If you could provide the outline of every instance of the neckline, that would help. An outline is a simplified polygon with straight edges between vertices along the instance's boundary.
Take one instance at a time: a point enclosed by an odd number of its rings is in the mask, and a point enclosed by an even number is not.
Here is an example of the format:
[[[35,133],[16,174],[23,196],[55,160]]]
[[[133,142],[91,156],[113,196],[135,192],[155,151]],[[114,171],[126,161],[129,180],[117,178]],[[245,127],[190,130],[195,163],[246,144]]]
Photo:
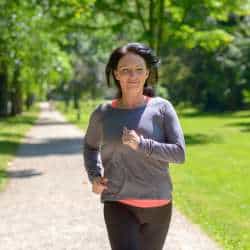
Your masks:
[[[146,107],[149,103],[152,98],[153,97],[145,96],[146,98],[146,102],[141,105],[138,106],[133,108],[125,108],[117,107],[118,101],[118,99],[113,99],[111,103],[111,108],[117,110],[121,110],[130,111],[135,110]]]

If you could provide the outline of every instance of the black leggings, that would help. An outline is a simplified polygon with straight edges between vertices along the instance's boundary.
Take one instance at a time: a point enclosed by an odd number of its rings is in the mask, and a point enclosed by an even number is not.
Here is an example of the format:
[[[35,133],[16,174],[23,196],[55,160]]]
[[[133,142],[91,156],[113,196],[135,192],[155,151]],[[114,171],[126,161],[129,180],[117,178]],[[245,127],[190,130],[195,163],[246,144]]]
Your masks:
[[[172,212],[172,203],[160,207],[148,208],[140,208],[131,206],[117,202],[104,202],[104,217],[107,229],[109,239],[112,250],[162,250],[167,234],[171,218]]]

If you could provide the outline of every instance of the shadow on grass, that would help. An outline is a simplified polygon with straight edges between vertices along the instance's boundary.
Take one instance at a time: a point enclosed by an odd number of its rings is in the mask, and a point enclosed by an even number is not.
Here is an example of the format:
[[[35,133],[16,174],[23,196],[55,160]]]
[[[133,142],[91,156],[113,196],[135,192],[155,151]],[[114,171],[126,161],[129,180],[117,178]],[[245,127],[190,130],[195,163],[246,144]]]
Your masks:
[[[12,133],[4,132],[0,132],[0,138],[15,138],[19,139],[23,137],[23,135],[19,133],[10,132]]]
[[[5,170],[0,169],[0,180],[6,179],[7,177],[7,171]]]
[[[16,151],[19,145],[19,142],[7,140],[1,140],[0,143],[0,155],[10,155],[15,154]]]
[[[23,116],[9,117],[8,117],[5,119],[1,118],[0,121],[0,125],[1,123],[9,125],[24,124],[32,124],[30,125],[34,124],[34,122],[36,118],[34,115],[27,115]]]
[[[39,156],[58,155],[64,155],[81,154],[82,150],[83,142],[83,137],[79,136],[79,137],[68,138],[52,139],[40,139],[37,143],[35,139],[32,143],[32,137],[30,144],[29,142],[25,142],[18,148],[18,147],[20,143],[11,141],[5,140],[0,141],[0,154],[9,154],[7,155],[15,154],[17,148],[19,149],[18,150],[16,154],[20,157],[35,157]]]
[[[237,114],[238,111],[233,112],[235,111],[217,112],[213,112],[195,111],[184,111],[186,110],[178,112],[181,118],[182,117],[190,118],[201,117],[212,117],[235,118],[250,118],[250,113],[244,114]],[[245,111],[247,110],[243,110],[241,111]]]
[[[233,127],[238,127],[242,128],[239,130],[242,132],[250,132],[250,122],[237,122],[233,123],[229,123],[224,126]]]
[[[217,135],[211,135],[201,134],[197,133],[199,134],[185,134],[185,141],[187,145],[194,145],[214,143],[221,143],[223,142],[223,138],[221,136]]]
[[[231,117],[233,116],[233,112],[212,112],[196,111],[180,111],[179,113],[180,117],[192,118],[199,117],[211,117],[209,116],[218,117]]]

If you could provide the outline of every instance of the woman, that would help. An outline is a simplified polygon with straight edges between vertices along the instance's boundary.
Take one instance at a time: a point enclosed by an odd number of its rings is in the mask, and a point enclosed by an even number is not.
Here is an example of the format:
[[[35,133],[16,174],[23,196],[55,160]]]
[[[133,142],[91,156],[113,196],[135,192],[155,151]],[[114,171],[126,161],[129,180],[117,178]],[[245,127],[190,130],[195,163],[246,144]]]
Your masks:
[[[113,250],[159,250],[163,247],[170,223],[172,208],[172,185],[169,173],[169,163],[183,163],[185,159],[185,144],[182,130],[176,113],[171,103],[163,98],[153,96],[153,90],[147,86],[156,83],[158,74],[157,69],[159,61],[152,53],[151,49],[141,43],[130,43],[113,51],[106,66],[106,76],[109,87],[111,75],[118,90],[117,100],[99,105],[94,111],[91,116],[85,138],[84,147],[84,155],[85,165],[93,192],[101,195],[101,201],[104,205],[104,217],[111,246]]]

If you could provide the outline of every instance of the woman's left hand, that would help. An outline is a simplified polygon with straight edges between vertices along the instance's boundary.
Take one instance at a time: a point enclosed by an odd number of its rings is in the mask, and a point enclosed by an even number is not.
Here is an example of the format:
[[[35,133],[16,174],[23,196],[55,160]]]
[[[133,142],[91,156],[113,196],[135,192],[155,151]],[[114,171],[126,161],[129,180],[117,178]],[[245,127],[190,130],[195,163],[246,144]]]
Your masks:
[[[139,146],[140,141],[140,137],[139,136],[135,131],[136,130],[130,130],[125,127],[124,126],[122,138],[122,143],[127,145],[133,149],[133,150],[137,150]]]

